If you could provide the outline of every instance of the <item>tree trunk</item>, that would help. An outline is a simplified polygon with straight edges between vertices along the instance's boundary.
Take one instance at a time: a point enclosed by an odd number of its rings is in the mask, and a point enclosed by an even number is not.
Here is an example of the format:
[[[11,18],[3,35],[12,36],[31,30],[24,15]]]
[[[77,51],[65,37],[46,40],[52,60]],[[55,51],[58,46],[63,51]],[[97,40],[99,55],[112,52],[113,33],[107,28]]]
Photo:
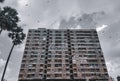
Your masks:
[[[2,27],[0,30],[0,35],[2,32]]]
[[[13,44],[8,56],[4,69],[2,76],[1,81],[4,81],[4,77],[8,64],[10,58],[15,44],[13,42]]]

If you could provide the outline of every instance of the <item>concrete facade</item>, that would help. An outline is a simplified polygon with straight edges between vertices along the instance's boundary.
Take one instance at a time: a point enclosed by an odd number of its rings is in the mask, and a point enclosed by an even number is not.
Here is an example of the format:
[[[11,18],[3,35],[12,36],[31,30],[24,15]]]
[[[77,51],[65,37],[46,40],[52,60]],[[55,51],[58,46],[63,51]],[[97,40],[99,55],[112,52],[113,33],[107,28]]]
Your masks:
[[[101,48],[99,40],[97,33],[95,29],[76,29],[78,30],[72,29],[50,29],[41,28],[37,29],[31,29],[29,30],[26,42],[26,44],[23,57],[20,71],[19,76],[19,81],[48,81],[46,80],[53,81],[98,81],[108,81],[108,74],[104,58]]]

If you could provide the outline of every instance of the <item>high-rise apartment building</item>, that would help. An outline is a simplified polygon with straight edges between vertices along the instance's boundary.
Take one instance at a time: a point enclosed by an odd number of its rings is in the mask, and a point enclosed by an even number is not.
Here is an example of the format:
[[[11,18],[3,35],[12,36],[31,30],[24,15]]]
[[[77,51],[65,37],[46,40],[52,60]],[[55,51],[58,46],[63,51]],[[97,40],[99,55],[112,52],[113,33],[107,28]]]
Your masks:
[[[19,76],[19,81],[108,81],[108,74],[104,58],[99,41],[99,39],[97,33],[95,29],[50,29],[40,28],[38,29],[31,29],[29,30],[26,42],[26,44],[23,57],[20,71]]]

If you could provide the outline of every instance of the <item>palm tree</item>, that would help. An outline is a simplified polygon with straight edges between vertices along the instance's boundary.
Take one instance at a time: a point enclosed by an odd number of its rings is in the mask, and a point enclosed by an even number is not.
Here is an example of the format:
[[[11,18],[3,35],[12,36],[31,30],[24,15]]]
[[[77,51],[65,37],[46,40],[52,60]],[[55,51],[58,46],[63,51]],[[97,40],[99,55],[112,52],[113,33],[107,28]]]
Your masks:
[[[5,66],[1,80],[2,81],[6,80],[4,78],[4,77],[7,67],[9,60],[11,56],[11,54],[15,45],[18,45],[22,43],[25,38],[25,34],[23,33],[23,29],[21,27],[17,27],[13,29],[12,32],[11,31],[8,35],[12,40],[12,42],[13,44],[8,56]]]
[[[0,0],[1,3],[5,2],[3,1],[5,0]]]
[[[10,7],[3,7],[3,9],[0,9],[0,33],[1,35],[2,30],[12,31],[13,28],[17,27],[17,22],[18,24],[19,20],[18,14],[16,10]]]

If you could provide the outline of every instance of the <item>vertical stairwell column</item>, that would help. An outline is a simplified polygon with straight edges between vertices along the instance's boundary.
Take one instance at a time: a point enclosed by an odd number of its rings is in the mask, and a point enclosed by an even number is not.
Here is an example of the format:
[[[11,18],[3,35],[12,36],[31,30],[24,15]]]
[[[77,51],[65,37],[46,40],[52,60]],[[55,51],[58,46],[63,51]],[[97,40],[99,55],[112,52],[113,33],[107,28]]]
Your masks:
[[[67,30],[67,34],[68,42],[68,47],[69,59],[69,64],[70,76],[71,80],[74,81],[73,70],[73,66],[71,65],[73,65],[72,61],[72,57],[71,46],[71,41],[70,34],[70,30]]]
[[[44,81],[45,81],[47,77],[47,66],[48,54],[49,42],[49,30],[47,30],[46,34],[47,32],[46,43],[46,48],[45,59],[44,72],[44,79],[43,77]]]

